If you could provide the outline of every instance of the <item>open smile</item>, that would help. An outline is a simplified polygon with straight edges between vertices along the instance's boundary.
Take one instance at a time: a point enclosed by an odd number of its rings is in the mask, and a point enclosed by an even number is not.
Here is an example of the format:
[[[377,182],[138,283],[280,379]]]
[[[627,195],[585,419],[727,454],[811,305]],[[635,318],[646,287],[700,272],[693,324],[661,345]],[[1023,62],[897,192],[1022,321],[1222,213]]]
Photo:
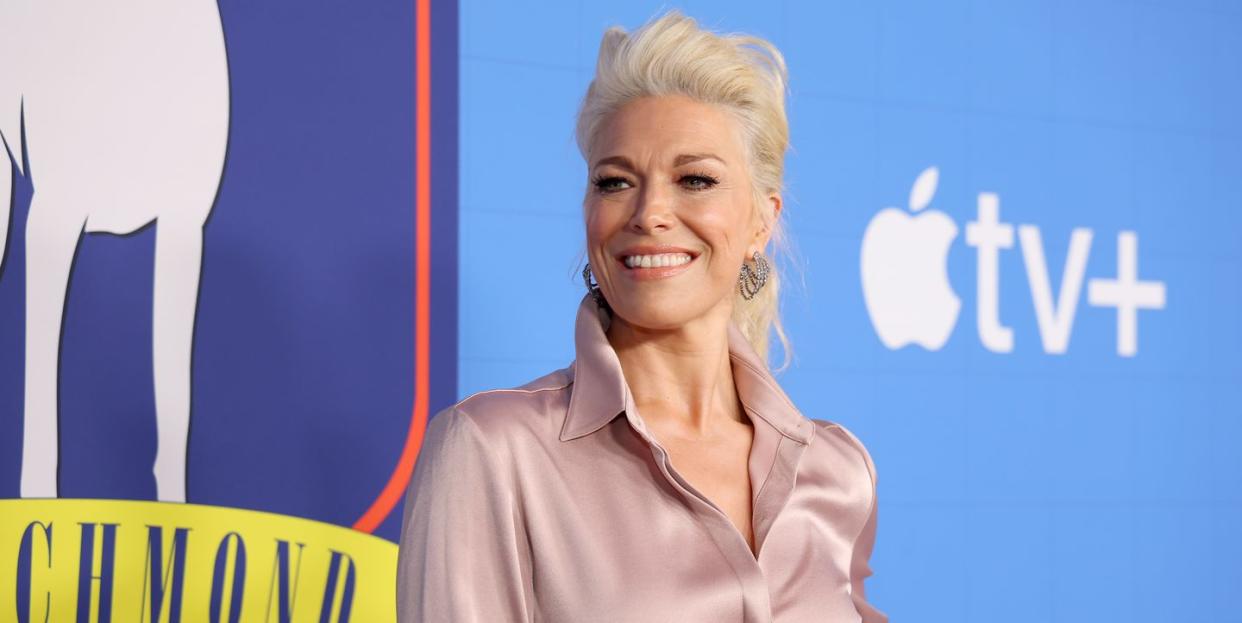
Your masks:
[[[690,250],[676,247],[656,246],[658,247],[640,246],[628,248],[615,257],[624,274],[636,280],[650,280],[667,278],[685,271],[697,259],[698,254]]]

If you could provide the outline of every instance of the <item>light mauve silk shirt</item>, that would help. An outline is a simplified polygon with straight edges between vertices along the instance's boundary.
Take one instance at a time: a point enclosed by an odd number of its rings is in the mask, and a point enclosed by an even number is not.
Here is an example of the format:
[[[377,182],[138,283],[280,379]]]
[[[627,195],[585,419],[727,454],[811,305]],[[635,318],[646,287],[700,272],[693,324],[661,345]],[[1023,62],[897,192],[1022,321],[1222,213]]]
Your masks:
[[[727,516],[678,473],[665,450],[648,430],[636,408],[595,302],[587,295],[579,308],[576,325],[576,358],[572,364],[518,388],[477,393],[430,419],[407,496],[399,555],[398,608],[401,623],[539,621],[572,622],[887,622],[887,616],[865,601],[864,585],[877,528],[875,468],[866,449],[854,435],[834,422],[808,419],[797,411],[735,325],[729,325],[729,348],[736,389],[754,430],[749,462],[757,557]]]

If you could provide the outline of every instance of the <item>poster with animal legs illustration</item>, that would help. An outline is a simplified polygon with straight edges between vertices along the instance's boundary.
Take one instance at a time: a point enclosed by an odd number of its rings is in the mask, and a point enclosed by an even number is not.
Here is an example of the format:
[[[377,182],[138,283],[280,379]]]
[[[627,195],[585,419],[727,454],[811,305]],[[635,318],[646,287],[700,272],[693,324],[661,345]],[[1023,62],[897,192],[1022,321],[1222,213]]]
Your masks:
[[[23,621],[95,616],[99,620],[390,620],[400,502],[429,410],[451,402],[455,393],[455,254],[456,6],[423,0],[369,7],[237,2],[128,0],[113,2],[0,0],[0,370],[0,585],[0,617]]]

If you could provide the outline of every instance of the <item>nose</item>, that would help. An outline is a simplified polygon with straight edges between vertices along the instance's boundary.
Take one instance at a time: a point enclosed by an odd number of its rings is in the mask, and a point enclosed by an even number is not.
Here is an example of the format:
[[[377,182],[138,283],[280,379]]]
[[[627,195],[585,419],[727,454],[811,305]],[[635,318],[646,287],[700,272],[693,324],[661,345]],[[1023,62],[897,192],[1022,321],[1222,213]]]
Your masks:
[[[672,212],[674,199],[669,192],[658,184],[647,184],[636,196],[636,204],[627,228],[636,233],[647,234],[667,230],[673,226],[675,219]]]

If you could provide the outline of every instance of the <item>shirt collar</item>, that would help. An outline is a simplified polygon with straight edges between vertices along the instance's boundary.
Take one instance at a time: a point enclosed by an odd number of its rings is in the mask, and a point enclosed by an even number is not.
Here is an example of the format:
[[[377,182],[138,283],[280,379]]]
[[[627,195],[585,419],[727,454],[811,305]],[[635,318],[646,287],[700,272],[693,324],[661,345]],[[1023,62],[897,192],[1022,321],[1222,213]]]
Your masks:
[[[575,330],[576,357],[573,366],[574,377],[567,415],[560,437],[563,442],[595,432],[632,406],[632,401],[619,360],[605,334],[605,314],[588,294],[579,305]],[[728,326],[728,345],[736,389],[743,405],[785,436],[804,444],[810,442],[814,429],[814,423],[799,413],[771,375],[767,367],[735,324],[731,321]]]

